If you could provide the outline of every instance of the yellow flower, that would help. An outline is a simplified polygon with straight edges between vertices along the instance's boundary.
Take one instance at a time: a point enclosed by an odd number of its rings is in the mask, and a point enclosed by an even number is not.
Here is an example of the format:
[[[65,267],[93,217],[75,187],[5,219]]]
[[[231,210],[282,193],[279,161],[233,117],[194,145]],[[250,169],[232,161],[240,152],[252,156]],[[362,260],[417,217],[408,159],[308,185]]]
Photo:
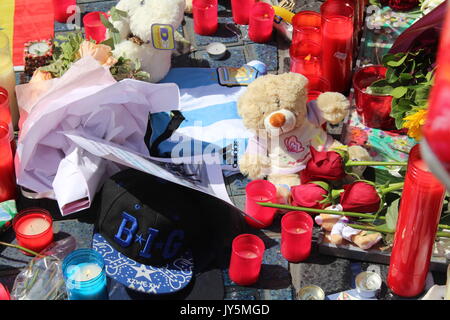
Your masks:
[[[92,42],[84,40],[80,47],[78,53],[79,59],[85,56],[90,55],[94,58],[103,66],[107,66],[109,67],[115,64],[118,61],[112,56],[111,47],[103,44],[96,44]]]
[[[403,127],[408,129],[408,136],[417,140],[420,140],[422,136],[422,127],[425,123],[426,118],[428,110],[426,109],[421,109],[415,113],[408,116],[404,118],[405,122],[404,121]]]

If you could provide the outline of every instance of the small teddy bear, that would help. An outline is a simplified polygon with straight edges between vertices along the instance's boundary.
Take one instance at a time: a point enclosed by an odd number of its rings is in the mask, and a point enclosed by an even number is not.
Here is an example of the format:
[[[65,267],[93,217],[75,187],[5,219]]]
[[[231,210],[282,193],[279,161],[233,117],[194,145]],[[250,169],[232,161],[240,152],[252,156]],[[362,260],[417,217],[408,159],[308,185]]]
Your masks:
[[[345,118],[349,111],[350,103],[344,95],[334,92],[324,92],[318,98],[307,103],[307,94],[308,80],[305,76],[295,73],[286,73],[277,75],[269,74],[258,78],[252,82],[238,100],[238,111],[246,127],[255,133],[254,137],[250,139],[245,153],[239,161],[240,171],[251,179],[261,179],[266,178],[277,186],[278,195],[285,203],[289,197],[289,187],[300,184],[299,172],[304,169],[310,157],[310,145],[320,151],[329,149],[340,144],[325,132],[322,125],[328,121],[332,124],[337,124]]]
[[[139,60],[141,65],[141,69],[150,75],[149,82],[158,82],[165,77],[171,66],[171,60],[172,50],[159,47],[155,43],[164,45],[166,42],[175,41],[174,33],[182,23],[186,4],[184,0],[120,0],[114,8],[126,13],[117,20],[110,20],[114,27],[119,31],[121,42],[115,45],[113,54],[116,58],[125,57],[133,61]],[[155,34],[159,35],[159,39],[155,39]]]

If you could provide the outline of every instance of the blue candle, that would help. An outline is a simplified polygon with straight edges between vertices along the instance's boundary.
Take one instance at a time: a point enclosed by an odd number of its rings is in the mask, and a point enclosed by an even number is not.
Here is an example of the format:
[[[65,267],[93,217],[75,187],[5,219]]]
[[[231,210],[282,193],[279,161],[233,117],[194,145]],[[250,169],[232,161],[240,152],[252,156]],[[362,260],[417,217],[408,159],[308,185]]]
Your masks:
[[[69,300],[104,300],[108,299],[107,288],[107,282],[103,257],[95,251],[91,249],[78,249],[69,254],[64,260],[62,267],[67,292]]]

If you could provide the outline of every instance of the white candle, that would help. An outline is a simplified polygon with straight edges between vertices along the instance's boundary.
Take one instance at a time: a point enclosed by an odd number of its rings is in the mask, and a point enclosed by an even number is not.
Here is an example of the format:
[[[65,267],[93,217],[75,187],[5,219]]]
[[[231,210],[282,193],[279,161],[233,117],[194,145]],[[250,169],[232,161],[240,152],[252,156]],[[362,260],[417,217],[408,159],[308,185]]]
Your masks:
[[[74,272],[72,276],[72,279],[76,281],[88,281],[93,279],[99,275],[102,271],[101,267],[97,264],[93,263],[83,263],[76,266],[74,266]]]
[[[30,236],[35,235],[42,233],[47,230],[50,226],[50,222],[43,218],[38,217],[34,218],[24,219],[17,228],[17,231],[21,234]]]

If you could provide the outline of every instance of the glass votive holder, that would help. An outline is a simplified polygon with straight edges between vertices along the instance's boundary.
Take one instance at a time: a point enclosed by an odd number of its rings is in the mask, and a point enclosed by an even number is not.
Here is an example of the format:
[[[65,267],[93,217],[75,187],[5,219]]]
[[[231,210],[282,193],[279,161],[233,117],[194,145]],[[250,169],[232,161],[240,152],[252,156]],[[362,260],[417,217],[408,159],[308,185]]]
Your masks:
[[[321,14],[313,11],[301,11],[296,13],[292,20],[293,32],[292,43],[300,42],[306,40],[310,40],[319,43],[321,42]]]
[[[193,0],[193,9],[194,30],[196,34],[203,35],[211,35],[217,32],[218,26],[218,0]]]
[[[85,36],[87,40],[93,40],[97,42],[95,43],[100,43],[106,39],[106,30],[107,32],[106,26],[104,26],[101,20],[101,14],[108,20],[108,16],[105,12],[95,11],[94,12],[90,12],[86,14],[83,18],[83,23],[85,31]]]
[[[272,38],[274,15],[275,17],[275,12],[272,6],[267,3],[263,2],[256,2],[253,6],[250,12],[249,23],[248,36],[253,42],[262,43],[268,42]]]
[[[389,95],[379,95],[371,94],[366,92],[367,88],[375,81],[385,78],[386,68],[380,65],[371,65],[359,69],[355,74],[353,78],[353,84],[355,97],[355,101],[357,113],[361,116],[363,124],[368,127],[385,130],[391,130],[395,129],[395,120],[390,115],[391,109],[391,105],[393,97]]]
[[[277,191],[275,185],[266,180],[254,180],[246,185],[246,195],[245,212],[249,217],[245,216],[246,222],[251,226],[258,229],[265,228],[271,225],[273,222],[277,209],[275,208],[264,207],[258,204],[258,202],[266,202],[277,203]]]
[[[8,291],[7,287],[2,284],[1,282],[0,284],[0,300],[11,300],[9,291]]]
[[[233,239],[230,263],[229,268],[229,275],[231,280],[238,285],[250,285],[256,283],[259,277],[265,248],[264,242],[257,236],[252,234],[242,234]]]
[[[308,86],[308,101],[315,100],[316,100],[318,96],[322,93],[330,91],[330,86],[331,88],[329,81],[322,77],[316,76],[308,76],[308,81],[309,79]]]
[[[69,300],[108,300],[107,286],[107,282],[104,259],[99,253],[94,250],[87,248],[75,250],[63,259],[62,269],[63,275]]]
[[[13,220],[13,228],[16,234],[16,238],[19,245],[25,248],[33,251],[37,253],[41,252],[43,250],[53,242],[53,220],[50,214],[47,210],[40,208],[30,208],[20,211],[19,213]],[[27,255],[31,255],[30,253],[22,252]]]
[[[232,14],[233,19],[236,24],[244,25],[248,25],[249,23],[249,19],[250,11],[253,5],[255,4],[256,0],[231,0],[231,4]]]
[[[67,23],[68,18],[76,11],[74,10],[70,10],[72,5],[74,9],[76,5],[76,0],[53,0],[54,18],[55,21],[62,23]]]
[[[293,43],[289,49],[290,57],[290,71],[301,74],[307,76],[309,75],[320,76],[321,72],[321,47],[320,43],[315,42],[311,41],[303,41],[301,42]]]
[[[311,248],[312,238],[313,220],[311,216],[305,212],[299,211],[291,211],[284,215],[281,220],[281,253],[289,262],[299,262],[308,258],[310,254]]]
[[[14,164],[13,153],[11,145],[11,127],[5,121],[0,121],[0,202],[11,200],[16,198],[16,184]]]

